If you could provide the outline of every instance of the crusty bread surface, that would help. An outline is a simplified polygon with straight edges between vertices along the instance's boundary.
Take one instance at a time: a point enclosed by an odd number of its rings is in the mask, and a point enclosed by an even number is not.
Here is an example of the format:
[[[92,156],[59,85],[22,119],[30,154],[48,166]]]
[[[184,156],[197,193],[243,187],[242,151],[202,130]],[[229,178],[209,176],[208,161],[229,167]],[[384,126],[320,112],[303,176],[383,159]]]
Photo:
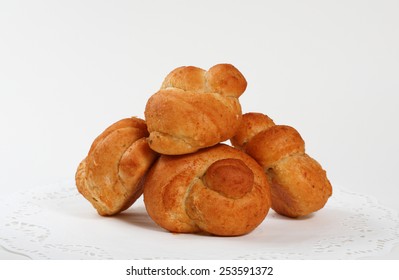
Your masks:
[[[206,71],[200,68],[192,66],[185,66],[177,68],[168,74],[162,84],[161,89],[150,97],[145,108],[145,119],[150,133],[148,141],[151,148],[161,154],[174,155],[192,153],[202,148],[209,147],[229,139],[234,135],[241,121],[241,106],[238,99],[246,89],[247,83],[243,75],[232,64],[217,64]]]
[[[292,127],[284,125],[275,125],[273,121],[267,116],[260,113],[246,113],[235,137],[231,138],[231,143],[236,147],[244,151],[258,162],[263,168],[268,178],[271,187],[272,199],[272,209],[281,214],[290,217],[299,217],[307,215],[323,208],[332,194],[332,187],[325,171],[317,161],[305,153],[305,143],[298,131]]]
[[[125,118],[113,124],[109,127],[95,139],[91,146],[87,156],[83,159],[79,165],[75,175],[76,185],[80,193],[90,202],[100,215],[107,216],[116,214],[128,208],[141,196],[143,189],[143,179],[152,164],[158,156],[155,152],[150,149],[146,140],[148,133],[144,120],[137,118]]]
[[[161,155],[146,178],[144,188],[144,201],[148,214],[158,225],[169,231],[179,233],[186,233],[203,232],[221,236],[233,236],[246,234],[256,228],[265,219],[270,207],[270,188],[266,177],[262,169],[251,157],[240,151],[224,144],[219,144],[214,147],[203,149],[195,153],[177,156]]]

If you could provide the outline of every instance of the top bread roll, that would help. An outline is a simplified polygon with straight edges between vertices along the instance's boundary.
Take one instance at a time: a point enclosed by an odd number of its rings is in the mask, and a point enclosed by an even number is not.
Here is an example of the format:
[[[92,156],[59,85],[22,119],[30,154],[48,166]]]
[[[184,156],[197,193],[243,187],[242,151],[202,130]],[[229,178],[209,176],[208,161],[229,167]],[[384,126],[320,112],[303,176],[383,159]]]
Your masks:
[[[202,148],[209,147],[233,137],[241,121],[242,114],[241,107],[238,99],[246,89],[247,83],[243,75],[232,64],[219,64],[212,67],[207,71],[193,66],[179,67],[171,72],[165,79],[159,91],[150,97],[145,107],[145,118],[149,133],[148,143],[153,150],[161,154],[174,155],[192,153]]]

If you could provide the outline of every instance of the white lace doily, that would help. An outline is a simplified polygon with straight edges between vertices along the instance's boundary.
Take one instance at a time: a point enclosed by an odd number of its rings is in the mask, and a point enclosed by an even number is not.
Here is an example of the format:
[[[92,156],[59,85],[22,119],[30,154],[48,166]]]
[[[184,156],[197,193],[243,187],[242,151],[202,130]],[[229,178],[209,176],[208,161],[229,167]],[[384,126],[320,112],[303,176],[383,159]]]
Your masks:
[[[347,191],[335,186],[333,195],[323,210],[305,219],[291,219],[283,217],[271,211],[262,224],[250,234],[239,237],[219,237],[189,234],[172,234],[165,231],[152,222],[145,210],[142,200],[137,201],[130,209],[115,217],[100,217],[88,202],[77,192],[74,182],[65,182],[22,193],[18,193],[0,201],[0,245],[9,251],[23,255],[33,259],[353,259],[377,256],[388,253],[399,240],[399,221],[397,213],[378,204],[376,200],[368,196]]]

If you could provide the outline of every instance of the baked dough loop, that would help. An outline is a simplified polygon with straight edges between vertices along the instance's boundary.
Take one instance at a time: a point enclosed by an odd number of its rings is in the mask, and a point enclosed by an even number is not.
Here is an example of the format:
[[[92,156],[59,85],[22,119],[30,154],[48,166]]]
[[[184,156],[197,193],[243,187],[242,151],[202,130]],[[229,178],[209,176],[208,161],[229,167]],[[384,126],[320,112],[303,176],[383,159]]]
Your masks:
[[[209,147],[229,139],[235,134],[242,117],[241,106],[238,99],[246,89],[247,83],[243,75],[232,64],[219,64],[212,67],[207,71],[193,66],[185,66],[177,68],[170,73],[164,80],[160,90],[148,99],[145,110],[145,118],[150,134],[148,140],[150,147],[161,154],[176,155],[192,153],[202,148]]]
[[[136,118],[125,118],[113,124],[97,137],[92,144],[87,156],[79,165],[75,177],[78,190],[94,207],[100,215],[107,216],[116,214],[128,208],[142,195],[143,189],[143,179],[152,164],[158,156],[155,152],[150,149],[146,140],[148,133],[144,120]]]
[[[153,166],[145,180],[144,193],[144,201],[148,214],[158,225],[171,232],[180,233],[191,233],[204,232],[221,236],[234,236],[246,234],[256,228],[265,218],[270,208],[270,188],[262,168],[248,155],[232,147],[222,144],[201,150],[195,153],[177,156],[162,155]]]
[[[284,125],[275,125],[273,121],[266,115],[259,113],[248,113],[243,115],[243,119],[235,137],[231,138],[231,143],[236,147],[244,151],[258,162],[264,169],[268,177],[271,188],[272,200],[272,209],[278,213],[290,217],[299,217],[307,215],[323,208],[329,198],[332,194],[332,187],[326,175],[326,173],[318,162],[305,153],[305,145],[304,141],[298,132],[292,127]]]

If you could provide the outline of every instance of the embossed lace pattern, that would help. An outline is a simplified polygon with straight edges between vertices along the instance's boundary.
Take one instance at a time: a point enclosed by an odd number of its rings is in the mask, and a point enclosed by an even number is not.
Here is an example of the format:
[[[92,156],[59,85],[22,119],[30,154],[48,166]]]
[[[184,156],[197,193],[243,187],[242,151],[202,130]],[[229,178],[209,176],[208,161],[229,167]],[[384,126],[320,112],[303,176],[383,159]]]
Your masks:
[[[141,198],[130,209],[115,217],[100,217],[91,206],[77,191],[73,181],[68,181],[49,186],[33,189],[27,192],[17,193],[0,201],[0,245],[9,251],[34,259],[357,259],[384,255],[399,243],[399,219],[397,213],[381,205],[372,197],[348,191],[342,188],[335,187],[333,196],[324,209],[306,218],[300,219],[289,219],[270,211],[268,216],[260,226],[248,235],[228,238],[189,234],[171,234],[158,227],[148,216]]]

